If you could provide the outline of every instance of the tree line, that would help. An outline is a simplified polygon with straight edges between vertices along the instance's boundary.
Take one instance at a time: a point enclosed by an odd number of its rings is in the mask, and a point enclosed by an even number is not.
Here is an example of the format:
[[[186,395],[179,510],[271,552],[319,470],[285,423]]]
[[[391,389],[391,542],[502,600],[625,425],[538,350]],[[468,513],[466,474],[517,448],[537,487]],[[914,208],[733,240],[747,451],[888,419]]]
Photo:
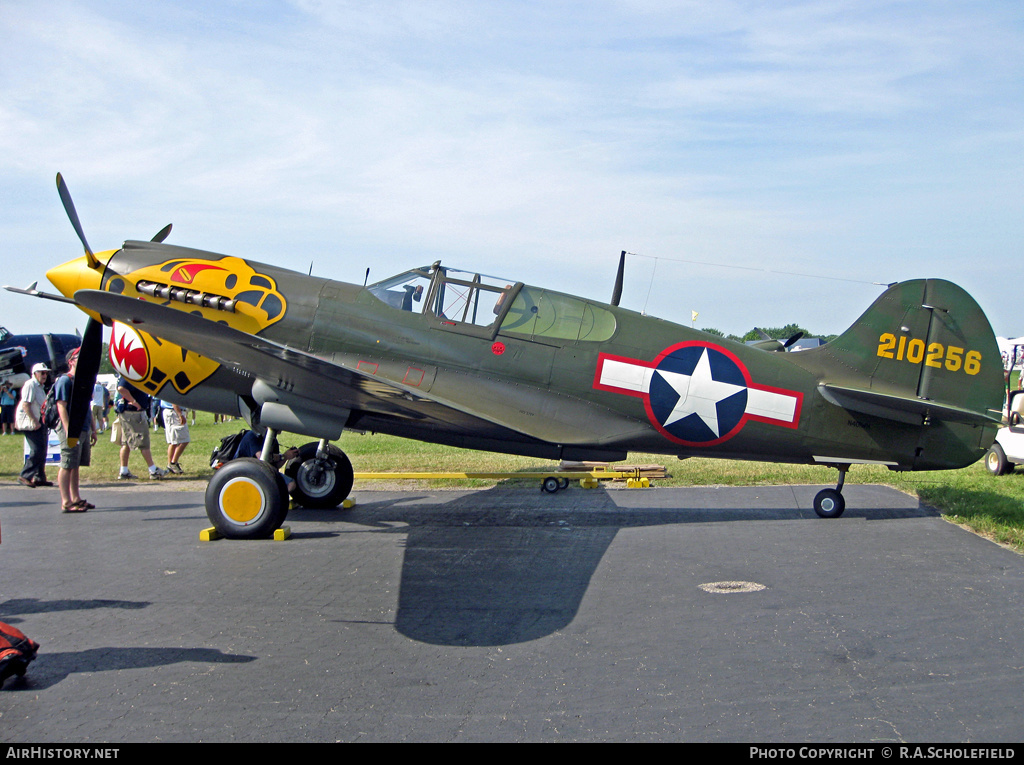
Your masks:
[[[791,323],[781,327],[773,327],[753,328],[742,336],[727,334],[716,328],[701,328],[704,332],[738,342],[758,341],[764,339],[762,332],[772,339],[784,341],[799,333],[804,337],[820,337],[827,343],[838,336],[834,334],[828,335],[816,335],[798,324]]]

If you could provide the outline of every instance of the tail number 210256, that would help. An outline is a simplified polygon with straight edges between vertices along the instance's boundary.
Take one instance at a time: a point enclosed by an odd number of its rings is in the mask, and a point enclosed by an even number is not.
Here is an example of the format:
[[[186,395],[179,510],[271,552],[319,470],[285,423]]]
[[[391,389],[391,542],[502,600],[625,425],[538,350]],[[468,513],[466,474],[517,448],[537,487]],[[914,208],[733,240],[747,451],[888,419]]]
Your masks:
[[[937,342],[926,344],[924,340],[917,338],[909,339],[905,336],[896,337],[893,333],[884,333],[879,338],[877,356],[915,364],[919,364],[940,369],[944,368],[952,372],[962,371],[969,375],[977,375],[981,369],[981,353],[974,350],[967,351],[963,348],[951,345],[947,346]]]

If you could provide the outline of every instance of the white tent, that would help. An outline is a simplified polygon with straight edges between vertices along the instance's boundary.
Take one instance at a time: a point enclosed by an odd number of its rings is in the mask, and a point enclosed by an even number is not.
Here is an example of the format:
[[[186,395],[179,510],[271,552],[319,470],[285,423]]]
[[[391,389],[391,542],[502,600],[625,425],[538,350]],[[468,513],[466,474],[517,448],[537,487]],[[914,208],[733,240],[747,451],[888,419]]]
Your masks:
[[[1021,370],[1024,362],[1024,336],[1013,338],[996,337],[1003,360],[1004,369],[1012,369]]]

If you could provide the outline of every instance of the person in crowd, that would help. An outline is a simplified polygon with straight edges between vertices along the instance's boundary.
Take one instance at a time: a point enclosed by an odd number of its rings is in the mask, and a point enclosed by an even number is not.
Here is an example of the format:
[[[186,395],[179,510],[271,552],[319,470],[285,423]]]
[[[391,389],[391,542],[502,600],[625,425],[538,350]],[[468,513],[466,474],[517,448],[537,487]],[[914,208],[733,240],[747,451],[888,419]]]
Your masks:
[[[45,468],[48,437],[48,430],[42,423],[42,407],[46,398],[46,386],[49,380],[50,370],[44,363],[37,363],[32,368],[32,375],[22,388],[15,421],[17,429],[23,434],[28,451],[23,468],[19,477],[19,482],[29,487],[50,486],[54,484],[46,479]]]
[[[238,446],[232,459],[248,457],[263,459],[262,452],[265,441],[265,434],[254,429],[248,431],[243,437]],[[276,437],[271,447],[272,454],[265,461],[272,465],[279,470],[290,460],[296,458],[300,451],[295,447],[289,447],[283,453],[279,453]],[[287,488],[290,493],[295,487],[295,481],[286,475],[285,479]]]
[[[182,474],[183,470],[179,463],[180,458],[190,442],[190,435],[187,420],[187,409],[162,400],[161,407],[164,423],[166,441],[168,445],[167,456],[167,472],[171,473]]]
[[[151,399],[149,413],[153,428],[153,432],[156,433],[163,423],[162,420],[162,401],[152,396]]]
[[[151,397],[133,385],[122,376],[118,380],[118,392],[121,398],[118,405],[118,410],[121,423],[121,439],[119,480],[131,480],[137,478],[130,471],[128,466],[130,454],[133,449],[138,451],[146,462],[150,479],[160,479],[167,473],[155,465],[151,454],[148,418],[151,402]]]
[[[87,414],[79,434],[70,433],[70,413],[74,381],[80,348],[76,348],[67,354],[68,373],[59,377],[55,384],[55,401],[59,417],[55,431],[61,443],[61,458],[58,473],[58,486],[60,491],[63,513],[80,513],[96,507],[81,497],[79,489],[79,471],[81,466],[89,466],[91,457],[91,447],[96,444],[97,436],[91,425],[91,409]],[[69,440],[77,435],[78,440],[74,446],[70,446]]]
[[[15,429],[15,411],[17,403],[17,390],[9,381],[4,381],[0,386],[0,431],[4,435],[14,435]]]
[[[98,433],[103,433],[107,426],[106,415],[107,403],[109,400],[109,393],[104,385],[100,382],[96,382],[93,389],[92,404],[92,414],[94,424]]]

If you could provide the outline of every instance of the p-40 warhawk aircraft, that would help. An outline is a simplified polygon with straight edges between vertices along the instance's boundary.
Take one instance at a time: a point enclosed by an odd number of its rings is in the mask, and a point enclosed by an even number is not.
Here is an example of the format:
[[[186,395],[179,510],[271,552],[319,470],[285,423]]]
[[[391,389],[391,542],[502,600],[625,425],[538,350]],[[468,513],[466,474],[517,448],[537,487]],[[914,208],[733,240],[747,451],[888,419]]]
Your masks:
[[[52,284],[91,316],[82,355],[99,354],[99,321],[113,325],[109,356],[118,371],[154,396],[200,409],[239,414],[267,428],[268,439],[280,430],[319,439],[304,446],[293,470],[298,500],[309,506],[336,506],[352,489],[352,466],[342,451],[330,443],[347,429],[383,433],[462,447],[553,459],[618,461],[630,451],[824,465],[839,469],[838,486],[820,491],[813,504],[823,518],[843,513],[842,480],[852,464],[883,464],[895,470],[951,469],[969,465],[987,453],[1000,421],[1003,370],[996,340],[984,313],[966,292],[950,282],[925,278],[891,285],[841,337],[819,348],[792,354],[779,345],[750,347],[618,307],[617,294],[609,304],[434,263],[367,286],[338,282],[244,259],[164,244],[164,231],[152,241],[127,241],[117,250],[92,253],[63,182],[58,175],[60,193],[86,254],[47,272]],[[216,528],[229,538],[271,535],[284,519],[289,504],[281,475],[264,461],[232,460],[216,473],[207,490],[206,509]]]

